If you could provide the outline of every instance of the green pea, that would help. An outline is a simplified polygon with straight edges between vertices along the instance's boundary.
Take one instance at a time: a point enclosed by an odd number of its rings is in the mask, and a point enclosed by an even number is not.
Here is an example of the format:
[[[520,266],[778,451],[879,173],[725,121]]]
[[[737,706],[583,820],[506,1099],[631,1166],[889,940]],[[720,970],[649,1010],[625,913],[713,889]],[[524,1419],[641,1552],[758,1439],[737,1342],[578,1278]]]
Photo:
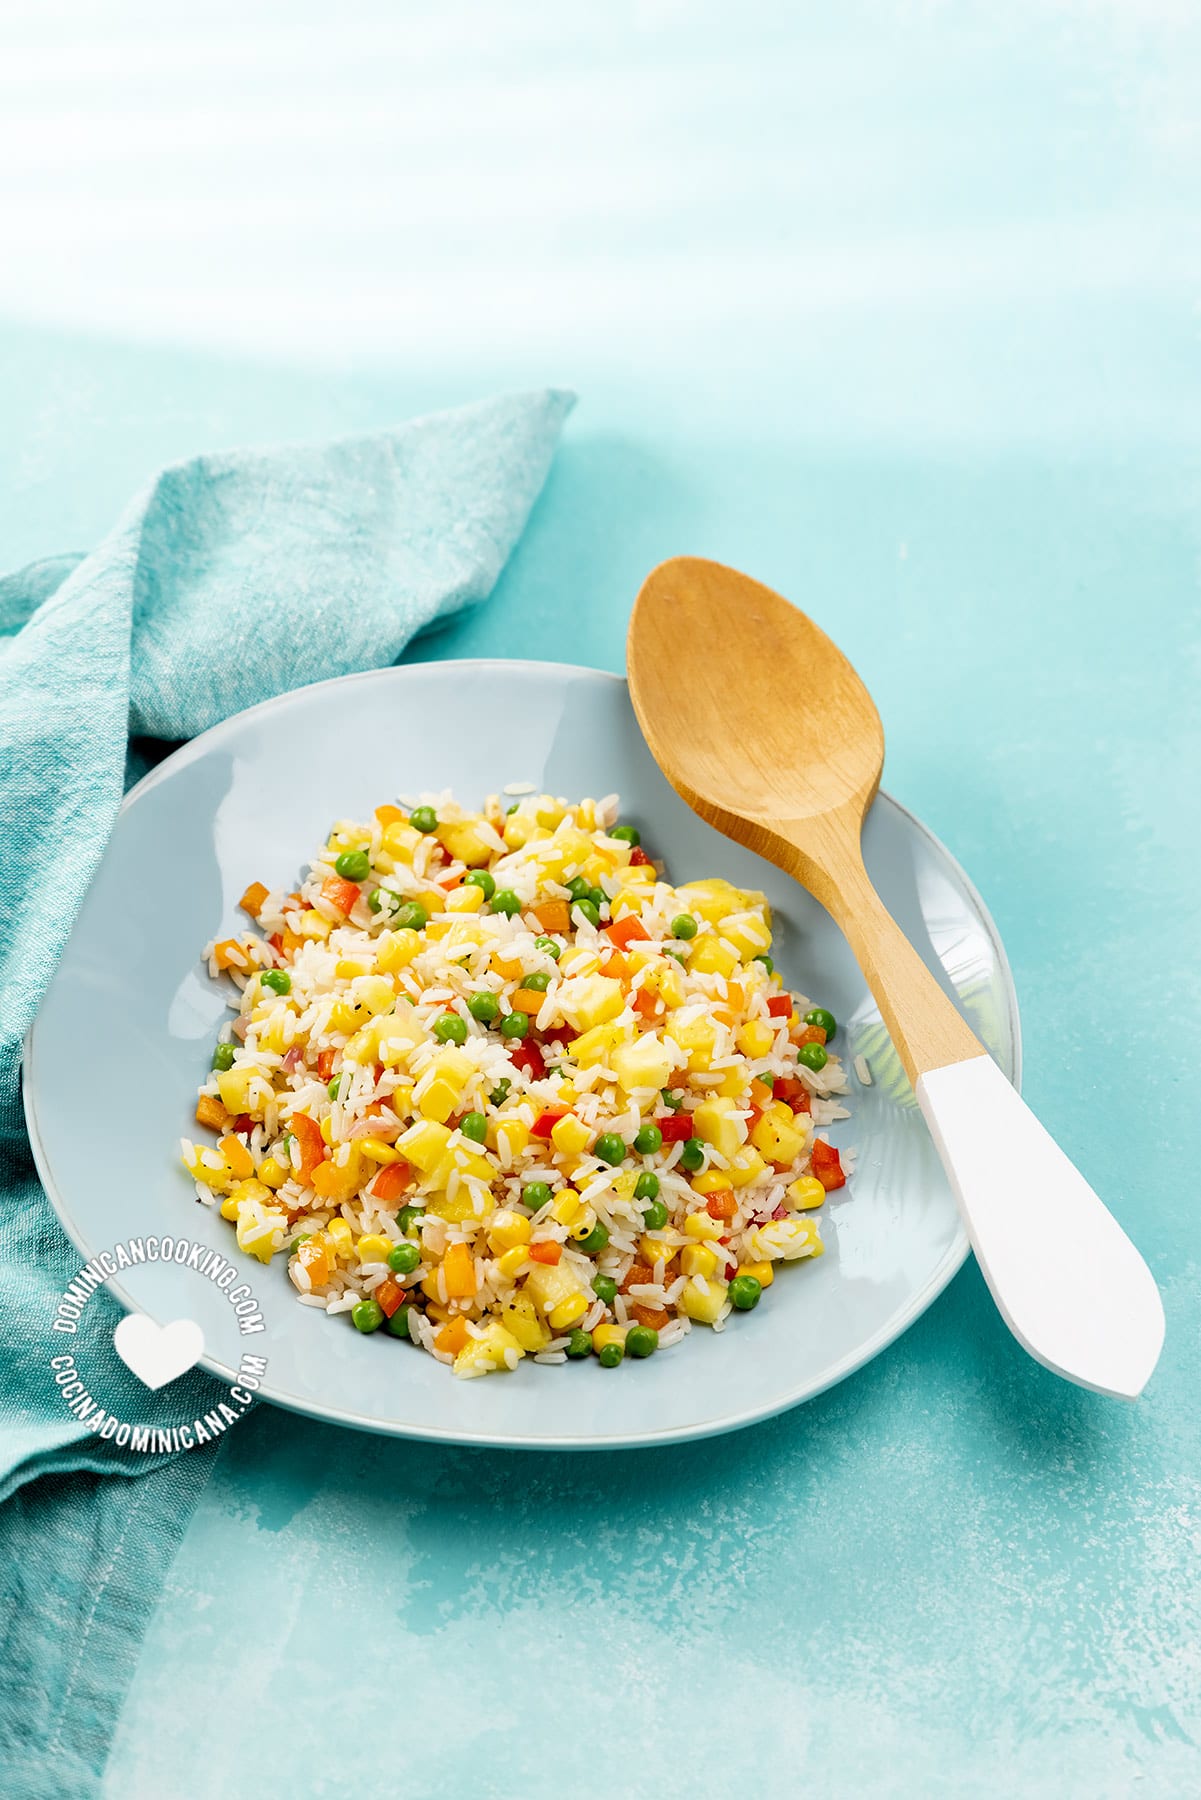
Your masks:
[[[603,1368],[614,1368],[622,1362],[625,1350],[621,1344],[612,1342],[605,1345],[598,1353],[598,1361]]]
[[[766,1071],[759,1073],[756,1079],[762,1084],[774,1091],[775,1078],[773,1074]]]
[[[551,976],[542,972],[534,972],[523,977],[521,984],[524,988],[532,991],[545,992],[549,986]]]
[[[398,1338],[407,1339],[411,1338],[409,1319],[415,1309],[411,1303],[403,1303],[396,1311],[387,1322],[387,1329],[390,1334]]]
[[[220,1072],[226,1072],[232,1068],[235,1058],[235,1050],[233,1045],[228,1043],[220,1043],[215,1047],[211,1061],[211,1069]]]
[[[745,1274],[739,1274],[731,1281],[728,1292],[728,1296],[732,1305],[739,1310],[749,1311],[758,1305],[762,1292],[762,1287],[758,1278]]]
[[[684,960],[682,953],[674,949],[665,947],[661,950],[663,955],[683,966]]]
[[[460,1120],[459,1129],[463,1136],[477,1143],[484,1143],[487,1132],[487,1121],[484,1114],[477,1111],[470,1111]]]
[[[645,1209],[643,1215],[643,1223],[646,1231],[661,1230],[666,1226],[668,1219],[668,1209],[665,1203],[659,1199],[655,1199]]]
[[[499,1108],[507,1098],[512,1086],[511,1078],[501,1078],[494,1089],[489,1093],[489,1103]]]
[[[435,809],[427,805],[417,807],[411,814],[409,822],[412,828],[423,834],[430,834],[437,830],[438,821]]]
[[[567,884],[568,893],[573,902],[588,898],[590,893],[590,883],[581,876],[575,876]]]
[[[636,827],[625,825],[619,825],[611,830],[608,834],[612,839],[627,842],[633,847],[639,847],[641,840],[639,831]]]
[[[653,1354],[659,1348],[659,1335],[656,1329],[641,1325],[636,1325],[628,1331],[625,1342],[625,1348],[629,1355],[636,1358],[644,1358]]]
[[[356,1329],[363,1333],[370,1333],[376,1331],[384,1321],[384,1315],[382,1309],[374,1299],[364,1299],[354,1306],[351,1312],[351,1319]]]
[[[592,1284],[593,1290],[597,1297],[607,1306],[612,1306],[618,1291],[616,1280],[608,1275],[598,1274],[594,1278]]]
[[[647,1171],[639,1175],[634,1188],[634,1200],[640,1200],[653,1201],[657,1199],[660,1191],[660,1182],[657,1173]]]
[[[407,1205],[399,1211],[397,1218],[398,1228],[407,1236],[411,1226],[422,1218],[425,1209],[423,1205]]]
[[[587,897],[598,910],[607,904],[608,897],[603,888],[599,886],[592,886]]]
[[[588,1254],[597,1254],[605,1248],[609,1241],[609,1231],[598,1219],[585,1238],[577,1240],[577,1248]]]
[[[816,1007],[808,1011],[804,1016],[805,1023],[819,1028],[825,1031],[827,1043],[834,1037],[837,1029],[836,1019],[826,1008]]]
[[[461,1045],[466,1041],[468,1030],[466,1023],[458,1014],[448,1013],[438,1018],[432,1026],[433,1034],[440,1042]]]
[[[401,1274],[410,1274],[419,1266],[422,1254],[414,1244],[402,1243],[391,1250],[387,1258],[388,1267],[394,1272]]]
[[[815,1043],[810,1043],[801,1046],[797,1053],[797,1061],[813,1072],[819,1072],[826,1066],[828,1059],[827,1052],[823,1046]]]
[[[562,953],[561,947],[552,939],[547,936],[541,935],[535,938],[535,947],[557,962],[560,958]]]
[[[342,1075],[338,1074],[331,1079],[327,1085],[327,1092],[331,1100],[337,1100],[340,1094],[342,1081]]]
[[[489,900],[494,896],[496,886],[494,877],[488,871],[481,869],[469,871],[464,880],[464,885],[476,886],[482,890],[485,900]]]
[[[301,1233],[294,1238],[289,1245],[286,1253],[290,1257],[295,1254],[301,1245],[311,1240],[312,1233]]]
[[[508,817],[513,815],[519,811],[519,801],[514,801],[505,809],[505,816]]]
[[[491,992],[482,991],[472,994],[467,1002],[468,1010],[475,1020],[483,1024],[490,1024],[498,1017],[500,1009],[498,997]]]
[[[371,912],[377,914],[386,911],[390,914],[397,912],[402,904],[398,895],[391,890],[380,888],[374,888],[368,895],[368,907]]]
[[[514,1010],[501,1021],[500,1030],[501,1035],[507,1039],[520,1040],[525,1038],[529,1029],[529,1019],[526,1013]]]
[[[397,911],[395,917],[395,924],[398,929],[420,931],[426,926],[428,917],[424,907],[420,903],[411,901],[402,904]]]
[[[589,1333],[578,1328],[571,1331],[566,1349],[566,1354],[569,1359],[580,1359],[589,1356],[592,1350],[592,1341]]]
[[[279,1149],[281,1157],[286,1161],[290,1160],[290,1156],[291,1148],[295,1140],[293,1134],[289,1132],[285,1134],[280,1141]]]
[[[696,919],[691,914],[679,914],[671,922],[672,935],[681,940],[691,940],[696,936],[698,927]]]
[[[682,1097],[669,1090],[665,1089],[660,1091],[662,1101],[670,1111],[677,1112],[682,1109],[684,1102]]]
[[[492,899],[493,911],[508,917],[512,917],[521,911],[521,901],[515,892],[510,889],[502,889],[495,893]]]
[[[370,870],[370,862],[368,854],[361,850],[343,852],[336,858],[334,866],[337,874],[345,879],[358,883],[366,879]]]
[[[599,928],[600,922],[600,916],[598,906],[589,898],[582,898],[574,903],[573,911],[580,913],[587,922],[595,928]]]
[[[600,1134],[593,1146],[593,1153],[601,1160],[611,1166],[616,1166],[622,1162],[626,1155],[626,1146],[622,1138],[617,1133],[608,1132]]]
[[[704,1165],[704,1141],[698,1137],[691,1137],[683,1142],[680,1158],[680,1166],[690,1173],[698,1171]]]
[[[769,976],[774,973],[775,966],[773,958],[769,954],[764,953],[754,956],[754,960],[760,963],[765,967],[766,971]]]
[[[260,978],[261,984],[281,996],[286,995],[290,992],[292,983],[290,974],[283,970],[275,969],[270,969],[261,973]]]
[[[536,1212],[549,1203],[551,1198],[551,1190],[547,1182],[537,1180],[527,1184],[524,1188],[522,1197],[524,1202],[532,1212]]]
[[[647,1123],[640,1128],[633,1141],[634,1148],[637,1153],[645,1156],[654,1155],[661,1149],[663,1140],[661,1129],[652,1123]]]

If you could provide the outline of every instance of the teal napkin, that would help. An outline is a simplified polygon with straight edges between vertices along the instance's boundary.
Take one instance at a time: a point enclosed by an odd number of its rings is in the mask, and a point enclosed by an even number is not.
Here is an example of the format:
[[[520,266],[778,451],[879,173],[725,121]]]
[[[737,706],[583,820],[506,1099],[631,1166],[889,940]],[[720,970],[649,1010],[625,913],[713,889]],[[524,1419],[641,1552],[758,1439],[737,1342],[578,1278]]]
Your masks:
[[[19,1097],[20,1048],[113,826],[126,780],[129,736],[184,739],[241,709],[306,682],[394,662],[417,631],[490,593],[542,486],[572,397],[551,391],[507,397],[418,420],[391,432],[320,446],[202,456],[163,471],[93,552],[44,561],[0,581],[0,1544],[4,1639],[0,1668],[0,1792],[28,1799],[95,1792],[141,1634],[214,1459],[209,1449],[157,1461],[94,1438],[70,1414],[50,1383],[53,1307],[79,1266],[34,1174]],[[147,1391],[131,1377],[107,1380],[117,1308],[100,1292],[84,1310],[90,1341],[107,1340],[105,1403],[129,1422],[148,1417]],[[212,1406],[213,1384],[202,1376],[186,1378],[200,1414]],[[83,1368],[88,1340],[71,1341]]]

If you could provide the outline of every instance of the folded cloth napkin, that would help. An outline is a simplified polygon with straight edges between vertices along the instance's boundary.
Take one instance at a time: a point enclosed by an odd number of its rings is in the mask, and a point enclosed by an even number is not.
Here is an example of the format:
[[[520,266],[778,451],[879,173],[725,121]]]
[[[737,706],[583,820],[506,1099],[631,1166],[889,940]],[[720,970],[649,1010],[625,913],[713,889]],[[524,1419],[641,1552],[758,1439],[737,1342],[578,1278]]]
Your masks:
[[[155,1459],[95,1438],[64,1406],[50,1379],[53,1307],[80,1265],[34,1174],[19,1099],[20,1048],[108,838],[123,794],[129,734],[183,739],[250,705],[309,681],[392,663],[418,630],[489,594],[543,484],[571,396],[549,391],[507,397],[418,420],[391,432],[319,446],[202,456],[163,471],[92,553],[44,561],[0,581],[0,1546],[4,1633],[0,1672],[0,1793],[28,1799],[95,1792],[138,1645],[165,1573],[212,1466],[212,1449]],[[105,1387],[108,1409],[134,1424],[149,1418],[147,1391],[132,1377]],[[99,1291],[84,1310],[89,1333],[111,1336],[120,1311]],[[211,1407],[215,1389],[206,1376],[188,1377],[199,1415]]]

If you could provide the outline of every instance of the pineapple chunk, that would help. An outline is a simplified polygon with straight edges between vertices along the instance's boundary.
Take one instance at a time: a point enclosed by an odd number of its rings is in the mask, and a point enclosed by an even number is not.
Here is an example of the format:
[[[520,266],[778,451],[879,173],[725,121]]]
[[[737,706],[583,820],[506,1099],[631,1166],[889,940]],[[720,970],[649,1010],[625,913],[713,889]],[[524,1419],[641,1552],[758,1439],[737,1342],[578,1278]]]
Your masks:
[[[517,1338],[498,1321],[493,1320],[486,1326],[481,1337],[470,1339],[454,1360],[453,1373],[460,1378],[469,1379],[508,1368],[508,1352],[515,1352],[518,1360],[526,1353]]]
[[[677,897],[682,907],[714,925],[718,924],[730,915],[744,910],[752,897],[737,889],[724,879],[714,878],[693,882],[678,890]]]
[[[265,1205],[249,1195],[238,1208],[236,1234],[239,1248],[265,1264],[270,1262],[276,1247],[276,1234],[286,1232],[288,1220],[287,1214],[279,1208]]]
[[[712,1019],[702,1013],[684,1022],[676,1020],[668,1027],[667,1036],[676,1043],[685,1056],[690,1070],[703,1071],[709,1068],[716,1045],[717,1028]]]
[[[679,1306],[684,1313],[696,1322],[713,1325],[719,1317],[725,1304],[728,1291],[728,1284],[711,1278],[693,1276],[687,1281],[680,1295]]]
[[[420,933],[406,930],[395,932],[384,932],[378,940],[377,970],[387,974],[393,974],[408,966],[421,952],[423,947]]]
[[[745,1144],[731,1161],[729,1167],[725,1172],[726,1185],[736,1188],[748,1185],[764,1172],[767,1164],[755,1145]]]
[[[549,1313],[556,1307],[580,1292],[576,1276],[570,1268],[561,1263],[556,1265],[536,1264],[525,1279],[525,1289],[543,1315]]]
[[[721,921],[721,936],[733,944],[744,960],[749,960],[767,951],[770,947],[772,939],[771,929],[760,912],[750,910],[730,915]]]
[[[469,867],[478,867],[488,862],[492,852],[470,820],[444,822],[439,824],[437,835],[452,857],[464,863]]]
[[[731,1162],[747,1138],[745,1121],[738,1117],[733,1099],[720,1096],[703,1101],[692,1114],[694,1134],[714,1147],[723,1158]]]
[[[747,1247],[752,1255],[766,1261],[796,1259],[824,1254],[824,1250],[816,1220],[809,1217],[791,1217],[772,1221],[754,1229],[748,1234]]]
[[[404,1159],[425,1174],[429,1174],[445,1159],[451,1133],[444,1123],[424,1118],[415,1123],[396,1140],[396,1147]]]
[[[582,1033],[612,1021],[623,1011],[625,1003],[620,981],[598,975],[575,977],[563,982],[558,991],[558,999],[562,1013],[575,1030]]]
[[[716,934],[705,934],[698,942],[689,960],[688,967],[694,973],[717,973],[727,978],[733,974],[739,959],[736,951],[722,944]]]
[[[539,1317],[532,1301],[527,1295],[519,1294],[501,1312],[501,1322],[528,1354],[537,1354],[551,1342],[552,1333]]]
[[[659,1090],[667,1086],[673,1065],[671,1057],[655,1034],[648,1034],[634,1041],[620,1045],[612,1052],[611,1065],[622,1088],[628,1093],[641,1089]]]
[[[736,1039],[738,1049],[746,1056],[756,1059],[767,1056],[773,1047],[774,1039],[774,1032],[764,1021],[756,1019],[745,1023],[738,1032]]]
[[[381,835],[381,848],[385,855],[376,859],[382,865],[385,858],[394,862],[411,863],[414,851],[422,840],[422,834],[406,823],[395,821],[386,825]]]
[[[605,1061],[618,1045],[629,1040],[632,1031],[628,1025],[605,1024],[594,1027],[578,1036],[572,1041],[571,1054],[582,1066]]]
[[[416,1102],[419,1110],[424,1118],[443,1125],[459,1105],[459,1091],[452,1083],[439,1076],[433,1080],[424,1088]]]
[[[252,1082],[265,1080],[262,1069],[252,1065],[239,1065],[227,1071],[218,1072],[216,1079],[222,1102],[229,1113],[235,1116],[244,1113],[256,1118],[262,1112],[261,1104],[252,1105],[250,1091]]]
[[[797,1127],[790,1107],[775,1101],[764,1113],[751,1132],[751,1141],[767,1160],[773,1163],[791,1165],[802,1153],[805,1142],[805,1132]]]

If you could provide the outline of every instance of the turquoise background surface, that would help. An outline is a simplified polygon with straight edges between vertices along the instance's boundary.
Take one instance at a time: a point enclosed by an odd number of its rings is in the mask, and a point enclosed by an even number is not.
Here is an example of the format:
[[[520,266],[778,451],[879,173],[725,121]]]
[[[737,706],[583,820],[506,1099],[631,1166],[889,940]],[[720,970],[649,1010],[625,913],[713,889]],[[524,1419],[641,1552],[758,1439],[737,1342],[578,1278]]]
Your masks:
[[[0,154],[21,176],[0,201],[0,564],[89,544],[163,460],[208,447],[357,430],[528,381],[569,384],[582,399],[527,535],[489,606],[411,653],[544,656],[621,668],[625,619],[640,578],[659,557],[688,550],[740,564],[803,603],[850,653],[877,698],[888,737],[887,785],[943,837],[990,903],[1013,963],[1025,1021],[1026,1096],[1131,1229],[1162,1284],[1169,1322],[1164,1361],[1131,1409],[1060,1385],[1013,1346],[970,1264],[931,1313],[866,1371],[796,1413],[712,1445],[581,1460],[438,1450],[349,1436],[264,1409],[233,1437],[184,1542],[134,1680],[106,1780],[111,1795],[346,1792],[725,1795],[1178,1796],[1196,1789],[1201,1759],[1196,1108],[1201,475],[1197,326],[1201,28],[1188,7],[1103,4],[768,6],[625,4],[591,12],[521,0],[505,16],[455,0],[434,18],[357,1],[331,22],[317,6],[216,6],[202,29],[132,4],[18,14],[0,70]]]

